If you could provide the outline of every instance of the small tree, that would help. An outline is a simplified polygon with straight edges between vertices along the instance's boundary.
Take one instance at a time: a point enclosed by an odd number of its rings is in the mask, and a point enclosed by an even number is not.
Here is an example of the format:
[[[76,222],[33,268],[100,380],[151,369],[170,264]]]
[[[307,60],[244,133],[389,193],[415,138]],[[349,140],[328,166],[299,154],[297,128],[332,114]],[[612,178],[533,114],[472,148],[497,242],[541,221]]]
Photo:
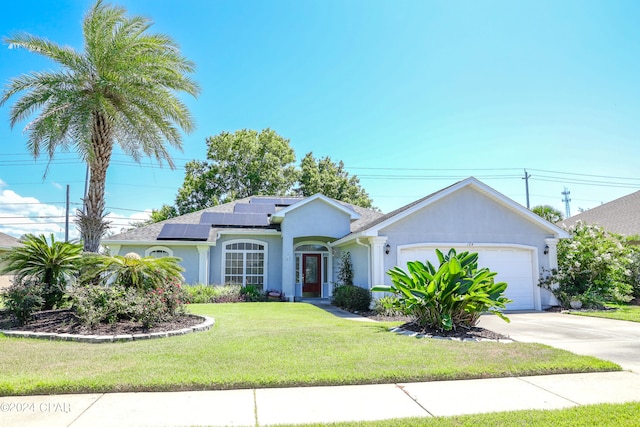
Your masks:
[[[340,259],[339,269],[337,277],[339,285],[353,285],[353,279],[354,275],[350,252],[343,252]]]

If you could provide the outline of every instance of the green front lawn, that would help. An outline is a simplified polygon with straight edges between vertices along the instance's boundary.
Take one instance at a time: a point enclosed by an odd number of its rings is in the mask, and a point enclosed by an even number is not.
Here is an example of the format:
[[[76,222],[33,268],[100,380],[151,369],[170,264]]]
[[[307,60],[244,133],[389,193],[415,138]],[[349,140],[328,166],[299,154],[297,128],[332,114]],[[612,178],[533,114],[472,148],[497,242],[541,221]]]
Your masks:
[[[640,322],[640,306],[636,305],[629,305],[607,304],[607,307],[615,308],[608,310],[596,310],[574,311],[570,311],[571,314],[586,316],[605,318],[637,322]]]
[[[481,426],[504,427],[518,426],[545,427],[611,427],[638,426],[638,413],[640,413],[640,402],[621,404],[603,404],[582,406],[558,410],[529,410],[448,417],[426,418],[411,418],[365,422],[353,422],[322,424],[311,424],[299,425],[298,427],[434,427],[474,427]]]
[[[89,392],[192,390],[405,382],[616,370],[621,369],[617,365],[591,357],[581,356],[539,344],[526,343],[460,342],[412,338],[391,333],[386,330],[392,323],[357,322],[338,318],[312,305],[287,303],[241,303],[227,304],[191,305],[191,311],[216,318],[213,330],[163,339],[105,344],[95,344],[0,337],[0,395]]]

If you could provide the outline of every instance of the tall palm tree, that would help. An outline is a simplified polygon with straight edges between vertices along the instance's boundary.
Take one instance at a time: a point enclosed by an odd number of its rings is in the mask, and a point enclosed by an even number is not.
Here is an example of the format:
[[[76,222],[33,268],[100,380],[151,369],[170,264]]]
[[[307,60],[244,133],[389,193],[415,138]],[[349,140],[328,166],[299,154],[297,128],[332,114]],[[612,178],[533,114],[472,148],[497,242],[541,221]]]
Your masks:
[[[178,127],[189,133],[194,127],[192,118],[186,106],[179,100],[177,93],[183,91],[195,97],[199,91],[198,85],[188,75],[196,70],[194,64],[181,55],[177,44],[167,35],[147,32],[153,23],[144,17],[127,17],[125,9],[108,5],[98,0],[88,12],[83,20],[84,51],[80,52],[45,39],[27,34],[19,34],[5,40],[12,47],[19,47],[52,59],[62,67],[59,71],[34,72],[12,79],[0,99],[0,107],[16,93],[25,92],[12,106],[10,114],[11,127],[39,111],[36,117],[26,125],[28,151],[36,158],[44,151],[51,161],[57,149],[75,149],[87,164],[90,172],[88,190],[84,202],[87,211],[77,213],[85,251],[96,253],[109,224],[104,220],[106,175],[115,142],[137,162],[144,156],[153,157],[161,164],[164,159],[172,169],[174,165],[165,142],[180,149],[182,142]]]

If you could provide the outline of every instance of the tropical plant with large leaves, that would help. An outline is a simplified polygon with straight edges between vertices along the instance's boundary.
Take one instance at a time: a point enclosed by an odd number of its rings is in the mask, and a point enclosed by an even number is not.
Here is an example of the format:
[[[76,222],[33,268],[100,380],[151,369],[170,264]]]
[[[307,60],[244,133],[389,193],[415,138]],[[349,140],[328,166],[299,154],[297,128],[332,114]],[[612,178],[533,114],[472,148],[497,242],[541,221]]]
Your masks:
[[[438,269],[430,262],[411,261],[407,263],[407,272],[397,266],[386,272],[391,278],[392,286],[375,286],[371,291],[390,292],[398,296],[397,309],[412,317],[420,327],[428,327],[440,330],[451,330],[460,327],[468,328],[474,326],[482,313],[491,312],[508,322],[510,320],[499,311],[512,301],[503,295],[508,283],[493,281],[496,274],[487,268],[478,268],[478,254],[466,252],[458,253],[452,248],[446,255],[436,249],[440,265]]]
[[[42,285],[43,309],[51,309],[59,305],[62,301],[66,284],[71,281],[78,271],[82,253],[82,244],[71,242],[56,241],[52,233],[48,241],[45,235],[27,234],[21,240],[21,245],[13,248],[1,257],[0,260],[4,265],[0,272],[6,274],[15,274],[14,282],[19,288],[23,282],[26,285],[32,282]]]
[[[108,5],[99,0],[90,8],[83,21],[84,51],[80,53],[71,47],[61,46],[44,38],[26,34],[18,34],[5,40],[11,48],[23,48],[51,59],[60,66],[59,70],[31,73],[11,79],[0,100],[0,106],[19,93],[25,93],[11,106],[10,121],[12,127],[39,111],[38,115],[26,125],[29,152],[36,158],[44,151],[51,161],[56,151],[74,149],[87,164],[90,172],[84,212],[79,212],[78,221],[86,252],[97,252],[108,225],[104,220],[106,175],[115,143],[137,162],[144,156],[153,157],[160,163],[165,160],[172,169],[174,164],[165,144],[181,149],[182,140],[179,128],[189,133],[193,128],[193,120],[187,107],[177,96],[178,91],[197,96],[200,87],[188,76],[195,70],[194,64],[181,55],[177,44],[167,35],[148,32],[153,22],[140,16],[127,17],[125,9]]]
[[[175,281],[179,283],[183,281],[181,273],[184,269],[179,264],[180,259],[176,257],[165,257],[161,258],[147,257],[141,257],[134,253],[121,256],[117,255],[113,256],[96,254],[85,256],[84,261],[85,265],[81,277],[81,282],[85,284],[113,284],[120,285],[126,288],[134,288],[143,292],[160,287],[165,283]]]

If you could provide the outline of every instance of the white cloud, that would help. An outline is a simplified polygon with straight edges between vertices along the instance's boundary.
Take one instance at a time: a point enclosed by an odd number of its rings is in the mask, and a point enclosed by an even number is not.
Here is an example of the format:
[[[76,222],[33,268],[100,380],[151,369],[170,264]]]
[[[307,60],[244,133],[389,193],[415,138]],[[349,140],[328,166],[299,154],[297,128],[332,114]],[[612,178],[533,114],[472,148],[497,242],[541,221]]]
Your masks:
[[[151,210],[146,210],[143,212],[137,212],[132,214],[128,216],[110,213],[106,216],[106,219],[111,222],[111,225],[109,233],[112,234],[117,234],[127,230],[133,228],[135,223],[144,221],[150,218]]]
[[[1,189],[7,185],[4,181],[0,180],[0,232],[13,236],[18,238],[27,233],[48,235],[52,232],[58,240],[63,240],[65,233],[65,207],[42,203],[36,197],[23,196],[10,189]],[[112,225],[110,233],[115,234],[119,233],[124,229],[128,229],[133,227],[132,223],[147,220],[152,212],[148,210],[143,212],[137,212],[130,215],[123,215],[111,213],[107,215],[107,220],[111,221]],[[74,222],[74,210],[71,210],[69,216],[69,240],[76,240],[80,238],[80,234]]]
[[[26,233],[39,234],[47,234],[54,233],[57,238],[64,238],[64,231],[65,211],[63,208],[48,204],[41,203],[39,200],[33,197],[25,197],[20,195],[9,189],[0,190],[0,232],[11,235],[15,237],[19,237]],[[70,225],[70,236],[72,231],[72,225]],[[6,186],[6,183],[2,182],[2,186]]]

